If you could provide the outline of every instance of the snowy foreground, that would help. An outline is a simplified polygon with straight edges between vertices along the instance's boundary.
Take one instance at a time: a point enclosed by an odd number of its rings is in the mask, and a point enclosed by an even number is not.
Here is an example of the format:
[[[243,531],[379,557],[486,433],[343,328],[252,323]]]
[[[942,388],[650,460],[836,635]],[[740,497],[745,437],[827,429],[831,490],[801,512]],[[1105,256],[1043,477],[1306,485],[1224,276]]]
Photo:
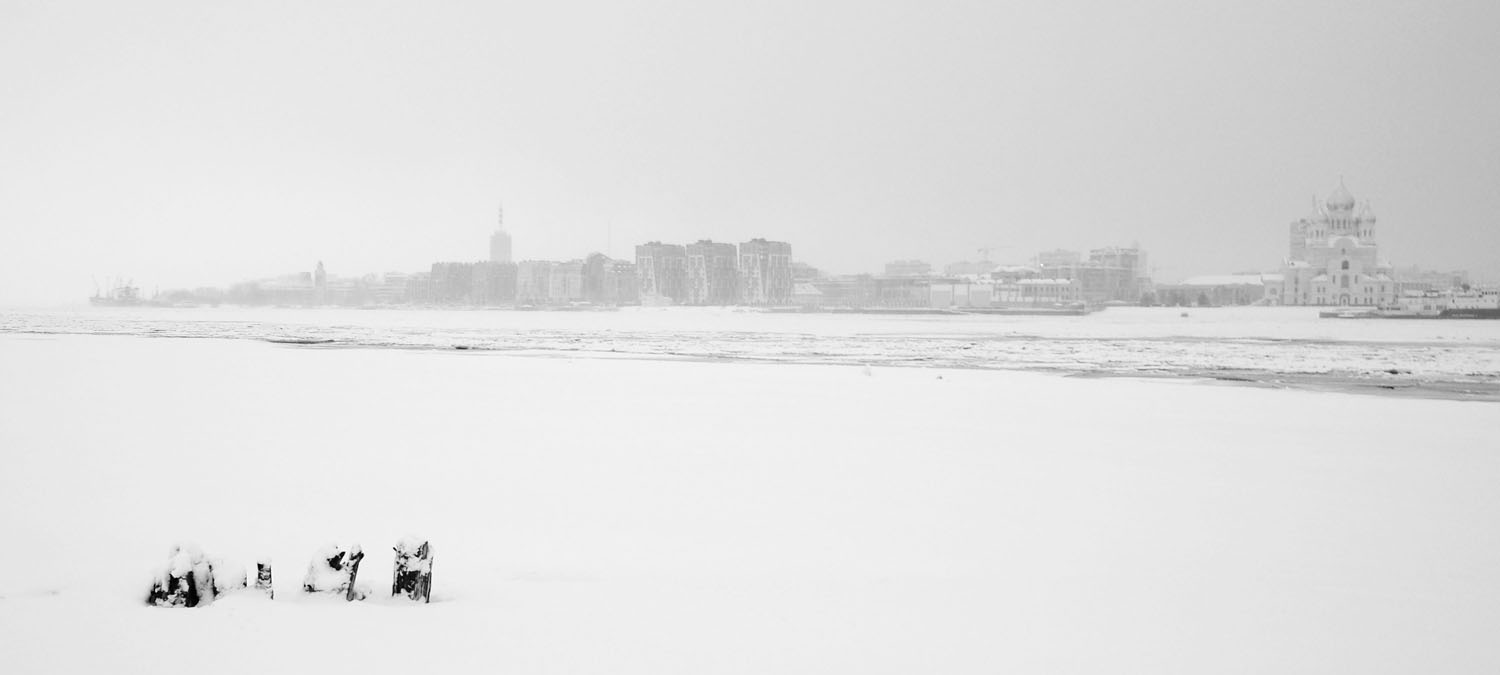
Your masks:
[[[0,638],[4,672],[691,673],[1500,673],[1500,404],[1230,386],[1184,380],[1095,379],[999,370],[521,356],[499,351],[336,349],[241,340],[0,333]],[[243,592],[198,610],[144,607],[152,572],[178,540],[251,568],[262,555],[276,561],[276,601]],[[312,553],[330,543],[363,545],[371,601],[350,603],[295,592]],[[408,533],[432,539],[435,556],[431,605],[386,599],[393,543]]]

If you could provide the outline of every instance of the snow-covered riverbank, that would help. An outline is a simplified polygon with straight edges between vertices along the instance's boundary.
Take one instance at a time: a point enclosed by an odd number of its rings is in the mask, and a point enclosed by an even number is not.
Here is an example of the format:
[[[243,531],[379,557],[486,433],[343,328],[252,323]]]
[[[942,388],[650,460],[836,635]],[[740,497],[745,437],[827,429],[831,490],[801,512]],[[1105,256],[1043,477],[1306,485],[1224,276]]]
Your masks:
[[[1496,404],[1202,385],[1188,380],[1084,379],[1029,372],[584,358],[519,358],[501,351],[329,349],[241,340],[154,340],[123,336],[0,334],[0,537],[9,543],[0,574],[0,652],[16,672],[642,672],[1158,672],[1493,672],[1500,667],[1500,506]],[[327,602],[300,597],[295,588],[313,552],[329,542],[362,544],[369,555],[361,574],[378,590],[389,577],[392,543],[409,532],[431,538],[436,554],[432,605]],[[244,595],[195,611],[143,607],[150,572],[178,539],[248,566],[263,555],[277,561],[277,600]]]
[[[1085,375],[1206,378],[1281,387],[1477,400],[1500,401],[1500,321],[1320,321],[1315,308],[1216,308],[1187,310],[1121,307],[1085,317],[897,316],[770,314],[734,308],[629,308],[616,312],[556,312],[400,310],[154,309],[0,312],[0,332],[46,334],[91,334],[325,342],[330,347],[487,350],[539,355],[750,361],[813,364],[846,364],[1043,371]]]

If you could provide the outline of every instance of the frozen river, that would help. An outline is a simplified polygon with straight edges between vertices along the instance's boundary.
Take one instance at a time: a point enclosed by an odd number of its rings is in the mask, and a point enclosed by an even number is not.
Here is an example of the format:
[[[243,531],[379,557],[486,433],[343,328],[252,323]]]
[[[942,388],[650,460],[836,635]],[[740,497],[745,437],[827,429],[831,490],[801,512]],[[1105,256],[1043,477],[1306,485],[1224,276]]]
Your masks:
[[[1500,321],[1320,320],[1311,308],[1119,308],[1081,317],[897,316],[766,313],[739,309],[631,308],[615,312],[575,312],[241,309],[100,309],[0,312],[0,332],[150,335],[176,337],[327,341],[325,346],[495,350],[542,355],[734,360],[1049,371],[1083,375],[1209,378],[1271,386],[1356,391],[1392,395],[1500,401]]]
[[[1082,378],[990,368],[1051,368],[1056,355],[1008,365],[985,360],[1072,344],[1088,367],[1111,367],[1108,355],[1158,349],[1159,368],[1252,348],[1324,363],[1349,353],[1415,369],[1405,354],[1450,350],[1493,358],[1486,325],[1263,322],[1290,313],[1110,312],[1083,320],[926,320],[640,312],[566,314],[192,311],[8,315],[0,359],[0,657],[9,672],[644,673],[1493,673],[1500,670],[1500,502],[1499,403],[1205,384],[1193,378]],[[241,592],[194,611],[145,607],[150,575],[175,541],[194,541],[229,566],[275,561],[276,600]],[[363,544],[370,600],[354,604],[297,592],[311,555],[327,543]],[[414,606],[385,598],[394,541],[411,532],[433,540],[434,603]],[[345,344],[429,346],[423,349],[322,348],[245,339],[149,339],[154,334],[212,337],[328,336]],[[889,367],[918,356],[964,368]],[[652,358],[598,358],[611,348]],[[745,360],[714,360],[716,344]],[[868,369],[811,362],[871,361]]]

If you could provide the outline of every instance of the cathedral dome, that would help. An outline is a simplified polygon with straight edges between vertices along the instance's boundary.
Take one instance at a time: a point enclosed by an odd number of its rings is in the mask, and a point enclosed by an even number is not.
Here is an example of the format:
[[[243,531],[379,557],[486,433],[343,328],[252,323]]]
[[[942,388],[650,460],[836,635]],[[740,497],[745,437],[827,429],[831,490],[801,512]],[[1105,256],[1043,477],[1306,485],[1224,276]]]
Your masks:
[[[1355,199],[1341,181],[1339,186],[1329,197],[1326,202],[1327,208],[1331,211],[1336,211],[1345,212],[1352,211],[1356,203]]]

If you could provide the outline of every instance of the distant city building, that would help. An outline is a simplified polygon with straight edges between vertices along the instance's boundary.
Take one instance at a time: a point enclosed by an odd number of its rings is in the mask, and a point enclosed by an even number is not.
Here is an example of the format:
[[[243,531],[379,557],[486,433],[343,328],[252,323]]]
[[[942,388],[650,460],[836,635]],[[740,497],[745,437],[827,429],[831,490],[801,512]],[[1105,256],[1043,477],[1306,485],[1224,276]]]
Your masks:
[[[753,305],[789,305],[792,295],[791,248],[788,243],[756,238],[739,245],[739,263],[741,303]]]
[[[604,289],[605,295],[605,302],[618,305],[635,304],[640,304],[640,298],[639,281],[636,264],[626,260],[610,260],[605,269]]]
[[[493,263],[512,263],[512,242],[511,235],[504,230],[503,217],[503,207],[498,211],[497,228],[490,238],[490,254],[489,261]]]
[[[642,302],[657,304],[676,304],[686,301],[686,253],[683,246],[654,241],[636,246],[636,265]]]
[[[525,260],[517,263],[516,303],[520,305],[545,305],[551,301],[552,282],[551,278],[553,270],[557,263],[552,261]]]
[[[400,272],[387,272],[379,277],[377,281],[371,285],[370,290],[372,302],[381,305],[392,305],[410,302],[407,293],[408,281],[411,275]]]
[[[695,305],[729,305],[736,303],[738,274],[736,263],[737,253],[735,245],[704,240],[685,246],[686,263],[685,272],[685,303]]]
[[[1393,276],[1397,279],[1401,292],[1447,291],[1472,285],[1468,272],[1463,270],[1443,271],[1428,270],[1413,266],[1394,270]]]
[[[928,276],[932,274],[932,266],[924,261],[914,260],[899,260],[885,263],[885,276]]]
[[[944,276],[951,277],[981,275],[987,273],[997,265],[991,260],[982,260],[978,261],[962,261],[949,264],[944,267]]]
[[[1210,306],[1269,305],[1281,303],[1282,274],[1247,274],[1211,275],[1193,277],[1176,284],[1157,284],[1152,293],[1155,304],[1171,306]]]
[[[806,263],[795,261],[792,264],[792,274],[794,281],[801,282],[819,279],[824,276],[821,270]]]
[[[581,302],[585,300],[584,284],[584,273],[585,265],[583,260],[574,260],[555,264],[551,269],[549,284],[548,301],[552,303],[568,303]]]
[[[793,301],[800,305],[809,307],[858,308],[881,307],[877,278],[868,274],[858,274],[821,277],[805,282],[795,282]],[[905,283],[917,283],[916,279],[898,280]],[[925,303],[925,282],[922,302]]]
[[[1080,252],[1061,249],[1055,249],[1050,251],[1041,252],[1036,257],[1037,266],[1044,269],[1053,268],[1065,268],[1078,265],[1083,261]]]
[[[418,272],[407,276],[405,299],[407,303],[416,304],[431,304],[431,277],[430,272]]]
[[[1042,307],[1056,305],[1071,305],[1083,302],[1082,283],[1077,279],[1032,278],[1020,278],[1010,281],[998,281],[993,288],[992,305],[1003,307]]]
[[[473,295],[473,277],[474,267],[473,263],[449,262],[441,262],[432,264],[430,274],[430,293],[429,302],[436,304],[466,305],[471,303]]]
[[[983,308],[992,306],[995,284],[992,280],[975,275],[937,280],[929,286],[928,306],[940,308]]]
[[[327,283],[327,277],[324,265],[322,261],[318,261],[313,275],[314,287],[314,299],[317,304],[327,304],[329,301]]]
[[[501,306],[515,303],[518,276],[517,267],[514,263],[490,262],[481,262],[473,264],[471,296],[472,304],[483,306]]]
[[[1082,300],[1090,304],[1109,303],[1139,303],[1151,285],[1146,269],[1146,256],[1138,247],[1107,247],[1091,250],[1087,261],[1077,252],[1059,249],[1038,254],[1036,268],[1039,277],[1079,281]]]
[[[585,258],[583,272],[584,298],[589,303],[613,306],[639,303],[635,265],[627,261],[612,259],[601,253],[594,253]]]
[[[1379,257],[1376,233],[1376,218],[1367,202],[1356,212],[1356,200],[1340,181],[1339,187],[1321,204],[1314,202],[1312,214],[1291,224],[1289,231],[1289,255],[1285,262],[1281,298],[1285,305],[1356,305],[1375,306],[1393,303],[1399,291],[1390,266]]]

